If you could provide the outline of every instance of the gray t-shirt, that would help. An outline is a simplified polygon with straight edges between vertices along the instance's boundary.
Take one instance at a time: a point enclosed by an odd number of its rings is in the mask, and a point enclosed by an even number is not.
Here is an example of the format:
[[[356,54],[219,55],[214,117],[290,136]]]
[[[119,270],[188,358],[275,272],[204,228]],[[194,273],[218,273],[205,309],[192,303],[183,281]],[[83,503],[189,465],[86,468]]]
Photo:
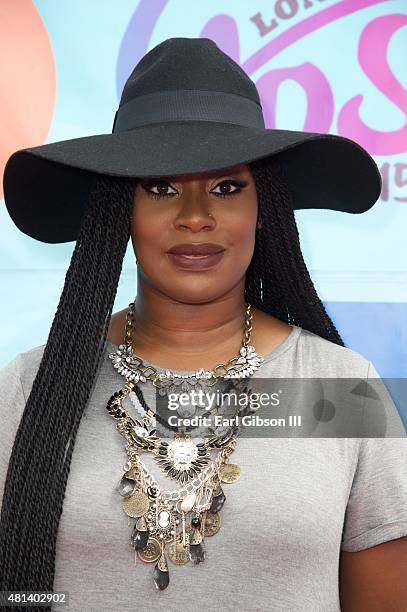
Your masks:
[[[106,408],[107,399],[123,386],[123,379],[107,356],[118,348],[108,340],[96,382],[78,431],[58,534],[54,592],[69,592],[69,610],[77,611],[192,610],[253,610],[335,612],[340,610],[338,576],[340,551],[358,551],[407,535],[407,453],[404,428],[391,398],[385,400],[389,425],[385,438],[339,437],[264,437],[239,439],[230,460],[241,467],[241,480],[223,486],[226,498],[221,514],[221,528],[215,536],[205,538],[206,558],[203,564],[176,566],[169,559],[170,583],[165,591],[155,590],[152,576],[154,565],[135,560],[129,539],[133,523],[122,510],[122,499],[115,489],[127,458],[123,440]],[[266,357],[254,377],[269,378],[334,377],[379,378],[372,364],[353,350],[339,346],[294,325],[291,334]],[[43,353],[43,345],[20,354],[0,370],[0,493],[3,489],[9,457],[18,425]],[[141,384],[147,402],[152,406],[156,396],[150,383]],[[149,466],[159,481],[160,469],[149,454]],[[177,488],[176,482],[166,479],[167,488]]]

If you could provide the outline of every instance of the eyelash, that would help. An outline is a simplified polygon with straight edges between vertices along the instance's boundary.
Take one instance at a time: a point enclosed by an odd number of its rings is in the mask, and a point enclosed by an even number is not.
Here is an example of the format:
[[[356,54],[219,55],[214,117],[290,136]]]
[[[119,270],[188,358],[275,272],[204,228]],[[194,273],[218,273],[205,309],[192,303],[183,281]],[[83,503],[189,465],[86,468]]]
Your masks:
[[[246,187],[247,183],[243,181],[231,180],[224,180],[215,187],[226,184],[230,184],[238,188],[233,192],[229,194],[218,193],[214,193],[215,196],[223,198],[231,198],[241,192],[241,188]],[[147,188],[147,185],[142,185],[143,189],[146,191],[149,196],[155,199],[171,198],[176,195],[176,193],[164,194],[158,194],[153,192]],[[165,181],[158,181],[154,183],[148,183],[148,186],[153,187],[157,185],[170,185]]]

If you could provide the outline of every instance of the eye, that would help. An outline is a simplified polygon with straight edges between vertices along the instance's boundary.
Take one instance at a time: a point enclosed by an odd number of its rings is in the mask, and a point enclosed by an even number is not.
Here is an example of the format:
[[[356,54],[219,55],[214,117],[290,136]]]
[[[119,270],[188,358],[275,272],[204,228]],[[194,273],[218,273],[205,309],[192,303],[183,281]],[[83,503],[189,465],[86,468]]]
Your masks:
[[[218,197],[232,197],[236,195],[242,191],[240,190],[248,184],[244,181],[230,180],[225,180],[217,185],[216,189],[221,187],[221,192],[217,192],[213,191],[210,193],[214,193]],[[235,186],[237,188],[232,191],[227,191],[231,186]]]
[[[148,193],[148,195],[156,199],[169,198],[177,194],[179,192],[175,191],[166,194],[165,189],[172,186],[165,180],[154,181],[152,180],[141,184],[142,188]],[[157,191],[154,191],[150,188],[157,187]]]

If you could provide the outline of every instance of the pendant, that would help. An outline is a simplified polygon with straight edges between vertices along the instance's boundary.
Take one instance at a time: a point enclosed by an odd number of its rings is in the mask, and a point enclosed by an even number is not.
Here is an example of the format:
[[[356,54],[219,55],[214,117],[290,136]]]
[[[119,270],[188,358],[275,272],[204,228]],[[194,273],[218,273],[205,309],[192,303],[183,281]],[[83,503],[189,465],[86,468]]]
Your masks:
[[[161,552],[161,544],[158,539],[154,537],[149,537],[147,547],[141,550],[137,550],[137,555],[143,562],[150,563],[156,562],[160,558]]]
[[[155,585],[159,590],[163,590],[168,587],[169,581],[169,572],[164,551],[164,546],[163,544],[160,557],[155,567],[153,576]]]
[[[200,443],[196,444],[189,436],[175,438],[172,442],[161,441],[155,456],[156,461],[169,477],[183,483],[187,482],[201,472],[203,468],[207,466],[209,462],[209,457],[205,443]]]
[[[209,513],[215,513],[219,512],[222,508],[226,499],[226,497],[222,489],[219,487],[218,492],[217,490],[216,495],[214,491],[214,495],[212,499],[211,505],[209,509]]]
[[[170,542],[168,549],[168,554],[171,561],[176,565],[184,565],[190,561],[188,545],[184,546],[182,542],[177,538],[176,542]]]
[[[211,537],[215,535],[219,531],[221,524],[221,520],[219,512],[208,512],[205,517],[204,532],[204,537]]]
[[[164,542],[168,542],[174,539],[176,529],[175,514],[172,505],[167,503],[162,504],[159,500],[155,500],[155,502],[151,504],[151,507],[145,516],[148,529],[150,533]]]
[[[189,549],[189,556],[192,561],[196,565],[204,561],[205,557],[205,550],[203,542],[196,544],[191,544],[190,542]]]
[[[196,565],[204,561],[205,557],[205,549],[202,535],[199,529],[200,525],[200,521],[198,517],[194,517],[191,521],[192,530],[189,537],[189,554],[190,558],[193,562]]]
[[[145,549],[148,543],[149,533],[146,522],[144,517],[140,517],[136,522],[131,537],[131,542],[135,549],[136,550],[140,550]]]
[[[126,475],[123,475],[121,479],[115,489],[117,491],[118,491],[121,496],[126,497],[130,495],[134,492],[135,488],[135,482],[133,479],[129,479]]]
[[[184,513],[191,511],[196,501],[196,493],[193,492],[189,494],[182,500],[180,507],[181,511]]]
[[[136,490],[133,494],[123,499],[123,509],[126,514],[131,517],[136,518],[140,517],[147,513],[149,509],[149,504],[150,504],[148,496],[144,494],[141,490]]]
[[[239,466],[235,464],[226,463],[220,467],[219,472],[219,476],[223,483],[233,483],[240,479],[241,471]]]

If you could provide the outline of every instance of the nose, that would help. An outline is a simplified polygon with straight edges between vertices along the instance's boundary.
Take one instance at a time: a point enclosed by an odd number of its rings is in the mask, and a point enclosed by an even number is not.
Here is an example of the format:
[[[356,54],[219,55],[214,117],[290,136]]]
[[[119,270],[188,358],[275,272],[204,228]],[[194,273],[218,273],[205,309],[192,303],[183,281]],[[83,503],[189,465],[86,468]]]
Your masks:
[[[180,199],[181,207],[174,221],[174,225],[176,229],[189,229],[193,232],[198,232],[204,229],[212,229],[216,227],[216,221],[211,211],[208,201],[208,197],[205,190],[194,189],[196,190],[185,190]]]

